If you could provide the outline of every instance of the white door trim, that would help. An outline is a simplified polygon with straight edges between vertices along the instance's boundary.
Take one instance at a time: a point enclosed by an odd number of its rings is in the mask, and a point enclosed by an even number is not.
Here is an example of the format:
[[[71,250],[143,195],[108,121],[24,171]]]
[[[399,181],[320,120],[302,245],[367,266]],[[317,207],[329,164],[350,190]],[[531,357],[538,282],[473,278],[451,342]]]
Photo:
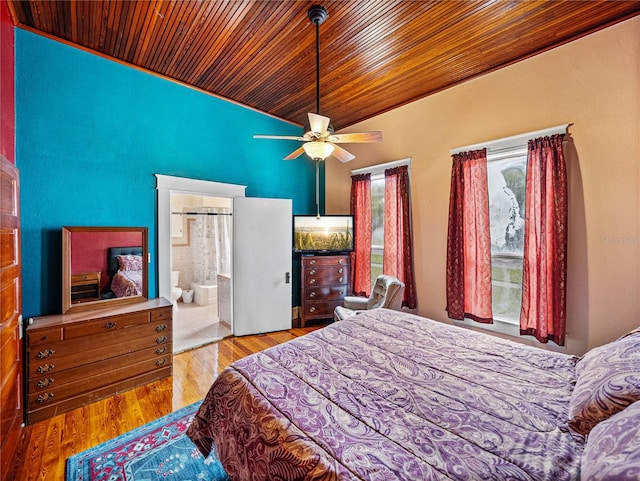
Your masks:
[[[157,208],[158,214],[158,254],[158,280],[159,296],[171,299],[171,267],[172,263],[171,252],[171,207],[170,196],[171,192],[219,197],[245,197],[246,186],[194,179],[156,174],[156,188],[158,192]]]

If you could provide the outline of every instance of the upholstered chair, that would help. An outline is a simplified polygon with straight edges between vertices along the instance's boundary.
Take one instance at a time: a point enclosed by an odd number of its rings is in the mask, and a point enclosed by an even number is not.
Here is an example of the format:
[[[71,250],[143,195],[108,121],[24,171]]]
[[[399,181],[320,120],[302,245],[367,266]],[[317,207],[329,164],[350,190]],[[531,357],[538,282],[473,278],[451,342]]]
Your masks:
[[[388,308],[400,311],[405,284],[395,277],[387,275],[381,275],[377,277],[370,297],[345,296],[344,301],[344,306],[337,306],[334,311],[334,318],[336,321],[343,320],[365,310],[380,308]]]

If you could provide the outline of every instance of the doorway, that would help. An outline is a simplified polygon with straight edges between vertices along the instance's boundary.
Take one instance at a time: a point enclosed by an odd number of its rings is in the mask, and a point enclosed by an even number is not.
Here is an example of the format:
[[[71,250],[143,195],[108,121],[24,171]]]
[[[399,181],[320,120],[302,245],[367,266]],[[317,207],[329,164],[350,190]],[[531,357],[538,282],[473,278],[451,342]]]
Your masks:
[[[196,267],[194,263],[189,268],[187,262],[194,249],[184,244],[191,244],[196,226],[195,220],[206,215],[189,214],[184,213],[201,211],[205,214],[216,209],[224,209],[233,207],[233,198],[244,197],[246,186],[228,184],[156,174],[158,197],[158,275],[159,295],[169,300],[177,296],[174,287],[181,289],[180,297],[175,300],[174,314],[173,351],[179,352],[212,342],[233,332],[233,304],[231,278],[233,274],[233,247],[230,248],[229,269],[229,282],[223,282],[218,293],[218,271],[215,275],[215,289],[206,285],[212,283],[212,273]],[[195,286],[201,286],[199,298]],[[175,282],[175,272],[179,273]],[[173,212],[181,212],[174,216]],[[185,291],[191,291],[185,295]]]
[[[171,198],[172,194],[225,198],[230,200],[233,208],[232,250],[230,265],[230,277],[223,272],[216,273],[218,316],[224,320],[228,317],[231,331],[235,336],[277,331],[291,328],[291,266],[292,236],[291,227],[292,199],[262,198],[245,198],[245,186],[161,175],[156,173],[158,197],[158,278],[159,296],[171,299],[172,285],[181,281],[172,282],[173,263],[172,256],[172,221]],[[179,239],[183,236],[180,232],[176,232]]]
[[[231,335],[229,308],[232,255],[232,218],[233,198],[187,194],[172,192],[170,196],[171,208],[171,301],[174,305],[173,320],[173,351],[176,353],[202,346]]]

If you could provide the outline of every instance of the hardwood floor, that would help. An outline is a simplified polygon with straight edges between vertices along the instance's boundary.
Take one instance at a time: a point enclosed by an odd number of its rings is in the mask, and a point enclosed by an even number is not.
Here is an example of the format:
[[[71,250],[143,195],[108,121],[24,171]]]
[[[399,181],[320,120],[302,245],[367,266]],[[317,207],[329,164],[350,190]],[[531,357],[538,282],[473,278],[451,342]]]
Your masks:
[[[66,459],[71,456],[197,401],[203,398],[215,378],[221,370],[235,360],[310,332],[322,326],[317,325],[261,335],[228,338],[203,347],[174,355],[173,377],[144,386],[25,427],[19,440],[9,481],[43,480],[64,481]]]

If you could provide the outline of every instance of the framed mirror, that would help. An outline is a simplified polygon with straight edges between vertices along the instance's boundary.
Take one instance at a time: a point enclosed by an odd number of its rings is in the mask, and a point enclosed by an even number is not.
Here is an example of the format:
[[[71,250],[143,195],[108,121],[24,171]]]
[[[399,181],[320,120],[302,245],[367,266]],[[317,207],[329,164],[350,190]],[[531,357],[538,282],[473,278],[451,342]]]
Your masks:
[[[144,227],[62,227],[62,301],[63,313],[106,307],[114,305],[145,301],[148,296],[148,229]]]

